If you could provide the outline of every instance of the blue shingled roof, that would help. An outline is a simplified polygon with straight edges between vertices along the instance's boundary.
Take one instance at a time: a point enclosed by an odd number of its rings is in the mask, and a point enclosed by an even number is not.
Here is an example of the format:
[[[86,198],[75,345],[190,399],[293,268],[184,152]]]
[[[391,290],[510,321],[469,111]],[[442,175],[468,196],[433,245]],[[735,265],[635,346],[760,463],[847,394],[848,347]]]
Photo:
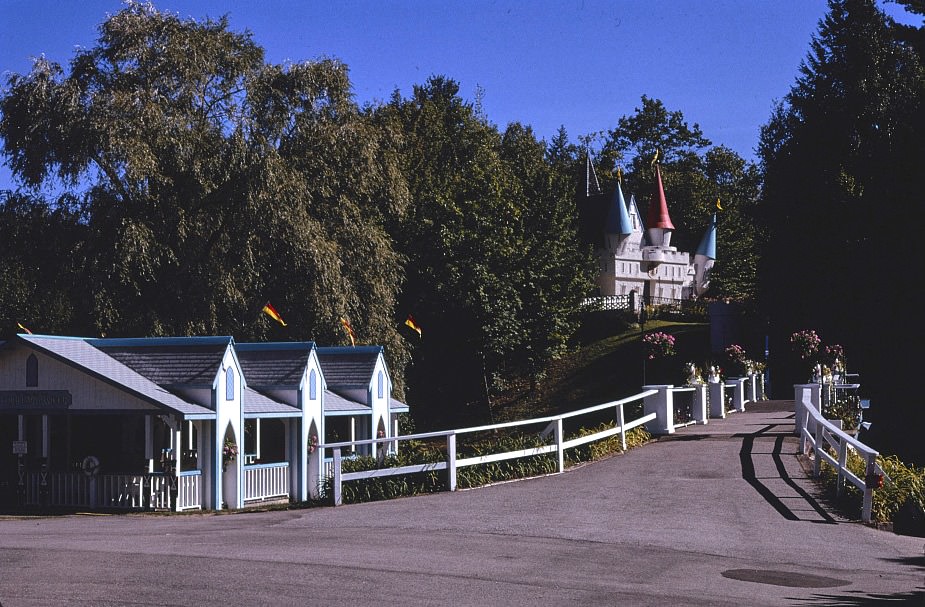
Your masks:
[[[317,348],[318,359],[328,388],[336,389],[368,387],[372,380],[372,376],[378,357],[383,351],[382,346],[360,346],[356,347],[325,347]]]
[[[248,387],[243,391],[242,398],[243,413],[246,418],[267,417],[301,417],[302,414],[300,409],[287,404],[278,402]]]
[[[297,388],[300,383],[311,352],[315,347],[315,342],[277,342],[275,343],[235,343],[235,350],[248,385],[256,387],[282,387]]]
[[[372,408],[367,405],[345,398],[331,391],[325,390],[324,395],[324,409],[326,414],[342,415],[353,414],[369,414]]]
[[[211,387],[220,368],[223,356],[229,344],[233,342],[232,337],[173,337],[167,338],[91,339],[87,342],[160,386]]]

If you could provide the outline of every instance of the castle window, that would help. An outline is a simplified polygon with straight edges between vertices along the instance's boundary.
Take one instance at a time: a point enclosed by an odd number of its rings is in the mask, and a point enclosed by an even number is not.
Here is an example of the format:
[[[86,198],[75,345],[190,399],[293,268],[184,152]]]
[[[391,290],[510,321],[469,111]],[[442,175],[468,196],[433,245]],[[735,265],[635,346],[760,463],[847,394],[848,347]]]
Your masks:
[[[26,387],[38,387],[38,363],[37,358],[34,354],[30,354],[26,361]]]
[[[317,375],[316,370],[312,369],[309,376],[309,399],[313,400],[317,399]]]
[[[228,367],[225,374],[226,386],[226,400],[233,400],[235,397],[235,381],[234,372],[232,367]]]

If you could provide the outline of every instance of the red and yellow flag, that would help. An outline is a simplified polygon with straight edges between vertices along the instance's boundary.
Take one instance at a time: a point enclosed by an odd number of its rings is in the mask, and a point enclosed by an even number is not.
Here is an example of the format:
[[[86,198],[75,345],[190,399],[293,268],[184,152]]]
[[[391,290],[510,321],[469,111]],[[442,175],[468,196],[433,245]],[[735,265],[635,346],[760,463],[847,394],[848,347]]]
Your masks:
[[[341,322],[343,326],[347,332],[351,342],[351,346],[355,346],[355,340],[356,338],[355,333],[346,318],[341,317]]]
[[[274,308],[270,302],[267,302],[262,309],[262,311],[275,320],[283,326],[287,326],[286,322],[282,318],[278,311]]]
[[[27,334],[32,335],[32,332],[22,324],[18,322],[17,323],[18,327]]]
[[[412,315],[409,314],[404,324],[409,327],[413,330],[417,332],[420,338],[422,335],[422,331],[421,327],[417,324]]]

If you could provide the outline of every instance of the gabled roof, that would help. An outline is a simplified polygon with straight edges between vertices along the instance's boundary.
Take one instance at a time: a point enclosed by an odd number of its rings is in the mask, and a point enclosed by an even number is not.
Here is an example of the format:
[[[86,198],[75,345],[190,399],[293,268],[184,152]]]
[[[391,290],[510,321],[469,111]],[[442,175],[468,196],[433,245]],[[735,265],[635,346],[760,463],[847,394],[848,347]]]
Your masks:
[[[654,186],[653,193],[648,209],[646,223],[647,228],[660,228],[673,230],[674,228],[669,215],[660,172],[659,165],[656,163],[656,181]]]
[[[187,419],[213,418],[216,414],[209,409],[183,400],[92,345],[91,343],[99,340],[70,337],[60,337],[33,335],[18,335],[19,338],[34,348],[127,392],[141,399],[168,410],[181,414]]]
[[[278,402],[248,387],[243,390],[242,401],[243,413],[246,418],[257,417],[301,417],[302,413],[300,409],[287,404]]]
[[[211,387],[221,365],[223,356],[227,348],[233,341],[231,337],[176,337],[164,338],[92,339],[87,342],[160,386],[182,386],[186,387],[201,386]]]
[[[382,346],[359,346],[355,347],[325,347],[317,348],[319,361],[327,386],[332,389],[341,388],[365,388],[369,386],[379,356],[383,351]]]
[[[343,414],[353,413],[354,414],[369,414],[372,408],[367,405],[345,398],[331,391],[325,390],[324,395],[324,413]]]
[[[311,351],[315,348],[315,342],[278,342],[276,343],[235,343],[235,349],[248,385],[256,387],[279,387],[298,388],[309,359]]]
[[[605,234],[613,234],[628,235],[632,233],[632,226],[620,182],[618,180],[608,213],[605,226]]]
[[[702,255],[710,259],[716,260],[716,247],[717,225],[717,216],[714,212],[711,222],[700,243],[694,255]]]

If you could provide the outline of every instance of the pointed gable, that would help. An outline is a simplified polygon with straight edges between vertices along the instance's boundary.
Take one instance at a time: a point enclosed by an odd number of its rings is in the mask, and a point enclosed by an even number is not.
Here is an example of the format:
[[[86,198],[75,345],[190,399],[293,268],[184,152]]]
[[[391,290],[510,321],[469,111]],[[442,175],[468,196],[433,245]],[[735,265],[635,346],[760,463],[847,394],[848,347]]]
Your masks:
[[[309,362],[311,352],[315,347],[315,342],[283,342],[281,343],[236,343],[235,349],[246,379],[249,386],[268,388],[298,388]]]
[[[674,230],[669,214],[661,177],[659,165],[655,164],[656,175],[656,179],[651,200],[648,209],[646,223],[647,228],[659,228]]]

